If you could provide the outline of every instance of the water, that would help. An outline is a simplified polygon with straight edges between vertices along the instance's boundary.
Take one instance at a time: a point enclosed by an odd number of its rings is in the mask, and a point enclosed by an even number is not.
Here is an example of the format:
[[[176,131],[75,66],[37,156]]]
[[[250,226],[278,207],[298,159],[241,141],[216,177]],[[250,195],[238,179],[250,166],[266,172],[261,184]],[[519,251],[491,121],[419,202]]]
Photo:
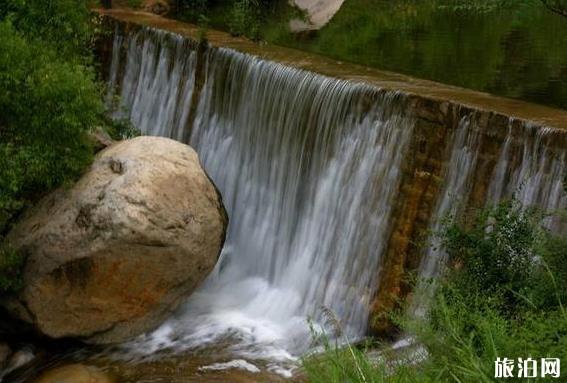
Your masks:
[[[309,347],[311,342],[307,318],[311,318],[315,327],[324,326],[326,309],[338,317],[345,335],[354,340],[364,335],[380,262],[388,237],[393,204],[401,176],[400,167],[411,136],[413,121],[400,114],[395,93],[384,94],[368,86],[332,79],[261,60],[226,49],[214,49],[206,55],[206,79],[197,104],[189,143],[199,152],[202,163],[220,190],[230,218],[227,240],[218,265],[203,287],[193,295],[180,312],[153,334],[127,347],[133,351],[142,349],[151,354],[162,349],[173,349],[178,352],[229,339],[235,353],[252,358],[261,357],[280,362],[292,361]],[[179,137],[189,109],[195,76],[189,72],[184,83],[178,68],[194,71],[193,54],[180,55],[180,37],[144,30],[125,39],[128,51],[120,90],[123,107],[116,114],[129,118],[146,134]],[[183,116],[183,122],[173,118],[176,114]]]
[[[316,330],[334,331],[329,322],[339,322],[345,337],[353,341],[365,335],[369,317],[369,305],[379,281],[381,264],[390,234],[405,164],[409,157],[416,122],[408,116],[403,95],[383,91],[366,85],[328,78],[222,48],[211,48],[197,54],[198,47],[175,34],[143,28],[124,36],[117,30],[109,78],[112,89],[118,89],[122,104],[114,105],[116,118],[129,118],[144,134],[168,136],[190,143],[198,152],[203,165],[220,190],[230,218],[227,240],[217,266],[202,287],[190,297],[187,303],[155,332],[121,346],[118,357],[129,359],[197,352],[221,347],[228,357],[213,362],[210,370],[237,365],[249,372],[259,367],[289,377],[299,356],[312,346],[308,318]],[[525,206],[536,205],[549,210],[567,206],[567,199],[562,185],[566,170],[566,145],[556,143],[566,138],[564,132],[510,120],[510,126],[495,155],[490,180],[479,179],[479,168],[486,165],[482,145],[495,137],[483,123],[480,112],[464,115],[448,139],[440,192],[428,227],[433,231],[439,230],[443,217],[462,213],[476,184],[487,184],[486,200],[492,202],[515,195]],[[435,240],[421,261],[420,276],[433,278],[441,271],[445,257]],[[550,218],[548,226],[558,228],[562,223]],[[195,77],[202,70],[202,82]]]
[[[127,70],[122,81],[121,100],[117,101],[112,97],[114,86],[110,85],[106,103],[118,102],[122,105],[115,112],[115,118],[127,117],[139,130],[148,134],[171,137],[181,140],[188,120],[189,108],[184,107],[191,104],[194,87],[196,63],[196,52],[192,49],[190,42],[180,36],[172,35],[166,36],[166,32],[155,31],[155,39],[165,41],[166,37],[169,45],[166,49],[160,49],[152,38],[145,39],[141,41],[137,38],[130,38],[127,42]],[[118,33],[113,45],[113,54],[110,84],[116,84],[120,59],[119,55],[122,44],[122,38]]]
[[[567,19],[545,9],[540,0],[513,1],[415,0],[347,0],[328,25],[314,34],[295,36],[278,23],[284,11],[276,12],[265,27],[265,38],[272,43],[301,49],[332,57],[345,62],[351,62],[481,91],[567,109]]]
[[[417,290],[419,294],[414,300],[410,309],[414,316],[424,316],[427,311],[427,306],[434,288],[431,280],[440,274],[447,260],[447,255],[441,246],[440,238],[435,235],[442,230],[445,219],[457,216],[466,205],[469,192],[473,182],[473,176],[479,152],[480,138],[480,133],[476,125],[475,115],[462,118],[452,139],[453,143],[449,157],[450,166],[446,168],[443,183],[443,188],[434,215],[431,220],[429,244],[422,258],[419,268],[420,285]]]
[[[502,145],[488,185],[486,200],[487,206],[494,206],[500,201],[513,199],[517,201],[521,209],[538,208],[547,214],[542,225],[556,233],[565,233],[565,224],[558,212],[567,207],[567,195],[564,184],[567,173],[567,150],[564,144],[553,147],[552,140],[565,140],[565,132],[555,129],[537,127],[530,123],[520,123],[511,118],[508,125],[507,135]],[[479,153],[481,138],[474,124],[474,116],[467,116],[461,120],[456,133],[450,158],[451,166],[447,169],[443,183],[444,187],[429,230],[437,234],[442,229],[444,220],[458,217],[466,209],[470,191],[475,182],[474,173]],[[447,260],[447,254],[443,250],[439,238],[433,233],[419,268],[420,285],[418,298],[414,300],[411,308],[413,315],[422,316],[427,313],[427,304],[435,288],[435,280],[442,272]]]
[[[567,202],[564,183],[567,172],[567,150],[552,150],[548,143],[555,139],[562,139],[562,132],[551,129],[539,129],[531,125],[523,125],[521,129],[514,131],[511,124],[506,139],[501,151],[489,188],[488,202],[492,204],[502,199],[514,197],[523,207],[539,207],[548,212],[555,212],[567,206]],[[555,231],[561,231],[561,223],[558,216],[550,216],[545,219],[545,226]]]

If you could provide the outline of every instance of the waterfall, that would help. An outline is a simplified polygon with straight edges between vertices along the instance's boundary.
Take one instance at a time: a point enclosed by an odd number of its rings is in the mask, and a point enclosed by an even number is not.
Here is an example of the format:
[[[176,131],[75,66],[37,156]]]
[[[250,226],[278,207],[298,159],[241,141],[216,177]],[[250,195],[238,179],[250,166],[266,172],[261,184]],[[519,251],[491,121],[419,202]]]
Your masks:
[[[124,34],[116,29],[108,83],[120,94],[120,104],[112,106],[115,118],[127,118],[145,134],[165,136],[189,143],[198,151],[202,164],[222,194],[230,221],[225,245],[215,270],[183,307],[159,329],[126,346],[138,353],[151,354],[168,348],[178,352],[216,344],[251,359],[262,358],[277,362],[271,367],[276,370],[310,347],[309,317],[315,329],[326,328],[327,313],[333,312],[349,340],[362,338],[367,330],[370,303],[379,284],[382,264],[392,232],[400,191],[408,176],[429,172],[424,167],[406,172],[418,138],[419,123],[403,95],[364,84],[330,78],[227,49],[199,46],[178,35],[148,28],[141,28]],[[564,144],[565,133],[510,119],[507,133],[493,154],[483,153],[483,144],[495,136],[485,118],[488,113],[467,111],[450,129],[439,172],[431,176],[440,178],[439,192],[434,196],[428,226],[433,233],[441,230],[443,217],[457,215],[466,208],[474,187],[483,184],[488,204],[515,196],[526,206],[536,205],[552,211],[567,206],[563,183],[567,165],[566,144],[554,145],[559,136]],[[446,257],[435,238],[424,253],[418,271],[422,278],[436,277]],[[557,229],[562,223],[551,217],[545,224]],[[490,167],[490,179],[480,179],[484,173],[478,169]],[[417,302],[413,309],[423,314],[424,305]]]
[[[488,205],[492,206],[501,201],[514,198],[523,209],[537,207],[550,214],[544,220],[543,225],[557,232],[561,232],[561,220],[556,211],[567,208],[567,195],[564,188],[564,182],[567,171],[567,149],[553,147],[549,144],[554,138],[565,139],[564,133],[554,129],[537,127],[530,123],[520,123],[510,118],[506,137],[494,167],[488,187],[486,199]],[[483,182],[473,178],[479,152],[480,139],[479,128],[469,116],[460,121],[443,184],[443,191],[432,219],[430,230],[432,234],[429,240],[429,245],[423,257],[419,268],[420,286],[418,290],[418,298],[412,303],[411,312],[417,316],[423,316],[426,312],[428,302],[435,288],[431,280],[439,275],[446,261],[447,254],[442,250],[440,242],[436,235],[442,228],[443,219],[457,216],[467,205],[468,194],[474,182]]]
[[[109,90],[120,88],[120,104],[113,114],[116,119],[129,119],[135,127],[145,134],[164,136],[182,140],[188,120],[190,110],[187,106],[191,104],[194,89],[197,58],[194,48],[190,42],[178,35],[170,34],[164,31],[155,30],[151,32],[145,31],[129,36],[126,40],[127,51],[124,78],[120,82],[118,76],[120,61],[120,49],[123,43],[123,36],[116,30],[113,48],[113,54],[109,82]],[[107,96],[107,102],[114,98]]]
[[[432,221],[431,232],[438,233],[442,228],[443,220],[448,217],[455,216],[466,204],[468,193],[471,189],[472,175],[474,171],[479,151],[480,136],[477,125],[475,126],[474,117],[468,116],[462,118],[457,128],[456,135],[449,159],[450,166],[446,169],[446,174],[442,183],[443,189]],[[438,274],[440,266],[445,263],[445,254],[442,250],[438,239],[434,237],[422,260],[420,268],[422,278],[431,278]]]
[[[564,187],[564,183],[567,172],[567,149],[552,149],[548,143],[562,133],[554,129],[542,129],[529,124],[522,125],[520,129],[514,130],[510,124],[504,145],[499,156],[489,188],[488,203],[492,204],[506,198],[514,197],[524,208],[538,207],[549,213],[553,213],[567,206],[567,197]],[[545,218],[545,226],[555,231],[561,231],[560,227],[561,223],[559,217],[551,215]]]
[[[333,312],[351,340],[364,336],[382,254],[387,243],[393,206],[401,178],[401,167],[412,131],[413,120],[401,115],[396,93],[385,93],[369,86],[338,80],[291,68],[226,49],[210,49],[205,56],[205,80],[193,116],[189,117],[196,65],[193,54],[183,54],[178,36],[142,30],[125,37],[126,61],[120,86],[122,104],[119,113],[128,118],[145,134],[178,137],[188,118],[193,121],[189,143],[198,151],[203,165],[220,190],[230,218],[227,240],[216,269],[201,289],[191,297],[182,311],[153,335],[163,347],[193,348],[228,336],[237,340],[236,347],[242,352],[263,344],[262,355],[290,357],[309,348],[310,336],[306,319],[311,317],[316,327],[325,324],[324,312]]]

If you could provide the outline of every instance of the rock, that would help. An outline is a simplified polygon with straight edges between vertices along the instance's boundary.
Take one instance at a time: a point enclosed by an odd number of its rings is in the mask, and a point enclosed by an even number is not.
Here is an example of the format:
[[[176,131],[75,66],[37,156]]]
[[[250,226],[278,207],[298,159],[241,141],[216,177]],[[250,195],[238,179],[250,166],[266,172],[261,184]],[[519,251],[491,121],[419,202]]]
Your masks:
[[[116,381],[108,375],[94,367],[77,364],[73,364],[53,369],[48,371],[40,376],[34,383],[112,383]]]
[[[9,358],[12,352],[12,351],[9,345],[5,343],[0,343],[0,371],[2,371],[7,364]]]
[[[16,370],[28,364],[34,360],[35,356],[34,352],[31,347],[26,346],[12,354],[6,366],[0,373],[0,380],[1,382],[3,377]]]
[[[171,8],[169,2],[166,0],[144,0],[142,4],[142,8],[144,11],[160,15],[163,15],[168,14]]]
[[[123,341],[155,328],[192,292],[214,267],[224,241],[227,218],[220,196],[200,165],[197,154],[188,146],[166,138],[138,137],[133,139],[119,142],[99,153],[90,169],[73,187],[59,189],[42,200],[24,216],[6,238],[17,251],[27,257],[23,275],[24,287],[18,295],[1,302],[12,315],[33,325],[37,331],[52,338],[73,337],[92,343],[111,343]]]
[[[308,30],[316,30],[320,29],[328,23],[339,10],[343,4],[344,0],[292,0],[290,3],[296,6],[300,10],[304,12],[307,16],[307,20],[293,19],[290,22],[289,27],[292,32],[300,32]]]
[[[106,131],[100,127],[98,127],[89,133],[89,135],[93,144],[95,152],[98,152],[113,144],[115,142]]]

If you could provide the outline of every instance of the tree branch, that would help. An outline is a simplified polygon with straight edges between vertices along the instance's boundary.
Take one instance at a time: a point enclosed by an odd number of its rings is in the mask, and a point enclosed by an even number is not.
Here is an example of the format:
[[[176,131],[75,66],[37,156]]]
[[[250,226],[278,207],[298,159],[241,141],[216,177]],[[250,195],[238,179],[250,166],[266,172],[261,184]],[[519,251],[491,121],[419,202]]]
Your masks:
[[[553,12],[567,18],[567,8],[563,8],[560,6],[555,5],[551,4],[548,0],[541,0],[541,1],[546,8],[552,12]]]

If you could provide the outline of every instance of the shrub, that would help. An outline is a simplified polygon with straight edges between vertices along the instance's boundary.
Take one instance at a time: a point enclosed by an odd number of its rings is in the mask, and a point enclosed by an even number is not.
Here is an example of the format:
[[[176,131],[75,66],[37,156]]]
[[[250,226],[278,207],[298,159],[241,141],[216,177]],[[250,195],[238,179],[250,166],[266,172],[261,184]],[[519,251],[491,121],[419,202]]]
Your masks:
[[[117,140],[127,139],[135,137],[141,135],[141,132],[133,125],[129,119],[125,118],[126,119],[107,119],[105,129],[112,139]]]
[[[93,37],[90,15],[85,1],[72,0],[45,1],[41,0],[5,0],[0,3],[0,242],[21,209],[52,189],[75,179],[91,161],[93,148],[86,132],[94,126],[105,125],[100,85],[96,81],[92,66],[91,44]],[[19,272],[24,259],[4,244],[0,251],[0,292],[15,291],[20,286]]]
[[[1,190],[0,205],[1,227],[28,200],[78,176],[91,159],[92,152],[86,132],[100,121],[103,111],[99,89],[94,80],[94,72],[82,65],[61,60],[55,51],[35,41],[30,42],[17,32],[9,21],[0,22],[0,109],[0,186]]]
[[[245,35],[256,40],[260,36],[261,10],[259,0],[237,0],[233,3],[229,18],[229,26],[231,34],[236,35]]]
[[[92,33],[91,24],[89,23],[90,13],[85,0],[59,0],[55,1],[35,0],[3,0],[0,4],[0,20],[9,20],[17,31],[28,39],[37,39],[55,48],[59,55],[68,57],[79,55],[84,58],[90,56]]]
[[[567,313],[564,308],[567,288],[567,239],[551,234],[539,226],[541,215],[522,211],[516,203],[505,203],[493,209],[480,211],[470,223],[461,221],[451,223],[440,233],[444,247],[450,257],[450,268],[437,285],[427,318],[418,318],[402,314],[397,321],[405,332],[414,336],[417,342],[427,350],[428,358],[415,367],[400,363],[400,356],[394,356],[394,362],[369,364],[368,358],[361,352],[349,353],[350,348],[329,347],[328,343],[322,356],[305,359],[304,366],[310,381],[315,383],[329,381],[346,382],[494,382],[494,363],[497,357],[539,359],[547,356],[567,360]],[[523,381],[511,377],[508,381]]]

